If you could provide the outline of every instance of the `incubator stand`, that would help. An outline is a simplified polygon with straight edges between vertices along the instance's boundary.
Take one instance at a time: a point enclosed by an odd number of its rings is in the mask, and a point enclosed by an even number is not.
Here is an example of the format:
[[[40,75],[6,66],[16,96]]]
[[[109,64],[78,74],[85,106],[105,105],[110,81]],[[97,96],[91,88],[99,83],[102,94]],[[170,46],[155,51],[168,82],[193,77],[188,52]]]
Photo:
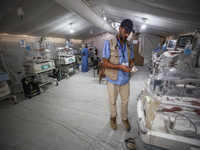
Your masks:
[[[59,73],[60,71],[61,76],[66,76],[66,77],[68,80],[70,76],[69,75],[70,73],[75,72],[77,74],[78,74],[78,70],[76,70],[77,67],[75,55],[73,53],[73,49],[71,48],[62,47],[58,47],[54,52],[58,53],[57,54],[57,58],[55,59],[56,67],[60,68],[59,69]]]
[[[18,103],[17,98],[15,95],[11,95],[11,92],[9,87],[7,83],[8,80],[10,80],[8,76],[4,71],[3,68],[3,64],[1,60],[3,60],[2,57],[3,59],[2,55],[2,51],[0,51],[0,101],[7,99],[10,99],[8,98],[12,99],[15,104]]]
[[[77,65],[80,66],[82,63],[82,52],[81,54],[82,48],[78,49],[80,50],[74,50],[73,53],[75,56]]]
[[[38,82],[40,87],[44,85],[53,81],[57,82],[56,83],[56,85],[58,85],[58,81],[56,79],[49,77],[53,72],[54,68],[55,70],[55,65],[54,60],[52,60],[51,54],[49,50],[47,49],[42,49],[40,50],[35,50],[25,51],[25,55],[24,62],[23,67],[24,65],[26,75],[28,76],[32,76],[32,75],[36,76],[36,78]]]
[[[3,100],[10,98],[12,99],[15,104],[19,102],[17,102],[17,97],[14,95],[10,95],[11,93],[8,85],[6,81],[2,81],[4,82],[0,82],[0,101]]]
[[[188,59],[184,59],[185,55],[179,54],[175,58],[171,59],[178,65],[171,66],[165,65],[168,64],[164,62],[159,73],[155,75],[150,74],[146,79],[144,83],[145,86],[138,98],[137,111],[137,121],[139,128],[141,138],[145,143],[150,145],[168,149],[173,150],[181,149],[182,150],[200,149],[200,74],[196,73],[193,62],[192,55],[187,55]]]
[[[93,66],[94,56],[95,51],[95,47],[88,47],[88,65],[92,67]]]

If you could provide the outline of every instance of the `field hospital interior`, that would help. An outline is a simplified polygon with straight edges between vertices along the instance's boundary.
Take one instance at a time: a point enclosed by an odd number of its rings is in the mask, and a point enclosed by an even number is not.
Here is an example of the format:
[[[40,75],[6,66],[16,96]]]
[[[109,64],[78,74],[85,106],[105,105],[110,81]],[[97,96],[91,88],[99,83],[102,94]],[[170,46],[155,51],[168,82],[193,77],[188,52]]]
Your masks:
[[[200,13],[199,0],[0,0],[0,150],[7,150],[168,150],[200,150]],[[110,112],[106,78],[102,55],[105,41],[115,37],[118,33],[120,24],[125,19],[130,19],[133,23],[133,28],[135,32],[131,32],[127,39],[133,45],[135,69],[130,75],[130,99],[128,105],[128,118],[131,126],[131,130],[125,130],[121,115],[121,100],[119,95],[117,101],[117,130],[112,130],[110,124]],[[88,56],[83,55],[83,49],[87,44]],[[83,61],[87,57],[87,66]]]

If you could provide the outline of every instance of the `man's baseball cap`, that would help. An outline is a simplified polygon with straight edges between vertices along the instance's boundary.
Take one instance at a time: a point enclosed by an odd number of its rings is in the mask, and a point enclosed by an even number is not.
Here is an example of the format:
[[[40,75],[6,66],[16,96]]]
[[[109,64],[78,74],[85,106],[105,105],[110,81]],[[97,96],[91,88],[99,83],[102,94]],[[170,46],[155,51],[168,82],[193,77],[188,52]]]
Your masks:
[[[126,19],[122,21],[120,26],[126,30],[128,32],[132,31],[134,34],[135,32],[133,28],[133,23],[130,19]]]

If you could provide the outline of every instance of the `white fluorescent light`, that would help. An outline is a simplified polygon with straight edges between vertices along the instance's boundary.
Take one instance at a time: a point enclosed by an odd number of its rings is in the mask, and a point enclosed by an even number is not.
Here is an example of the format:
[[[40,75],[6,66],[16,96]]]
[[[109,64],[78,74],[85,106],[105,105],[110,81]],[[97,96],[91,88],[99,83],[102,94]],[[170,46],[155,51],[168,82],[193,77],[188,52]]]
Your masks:
[[[141,28],[144,29],[146,28],[146,25],[144,23]]]
[[[73,33],[74,31],[72,28],[72,22],[71,25],[70,33]]]
[[[70,29],[70,33],[73,33],[74,32],[73,29]]]

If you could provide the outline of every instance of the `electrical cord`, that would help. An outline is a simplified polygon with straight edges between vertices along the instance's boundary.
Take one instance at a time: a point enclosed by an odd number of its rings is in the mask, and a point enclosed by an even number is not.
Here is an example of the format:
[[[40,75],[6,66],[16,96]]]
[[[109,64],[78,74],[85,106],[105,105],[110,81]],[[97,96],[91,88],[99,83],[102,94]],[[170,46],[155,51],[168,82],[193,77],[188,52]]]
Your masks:
[[[135,143],[133,138],[127,138],[129,139],[125,139],[126,147],[130,150],[136,150],[135,147]],[[133,147],[135,148],[130,148],[132,147],[128,146],[131,142],[131,146],[133,143]]]
[[[194,92],[196,91],[192,91],[192,92],[198,99],[199,96]]]
[[[182,133],[187,136],[188,133],[190,132],[194,134],[193,138],[194,137],[195,137],[199,139],[200,137],[198,133],[197,134],[197,129],[196,125],[190,118],[183,114],[180,114],[176,112],[172,112],[178,115],[175,116],[175,121],[174,121],[172,129],[174,128],[176,121],[177,117],[181,116],[186,118],[187,119],[194,125],[195,131],[196,132],[194,132],[190,130],[186,130]],[[167,115],[165,114],[161,112],[163,115]],[[169,116],[168,114],[167,116]]]
[[[186,118],[194,125],[195,131],[194,133],[197,134],[197,128],[194,122],[185,115],[177,113],[176,112],[177,116],[176,114],[174,125],[175,125],[177,117],[180,116],[182,116]],[[189,131],[191,130],[187,130],[185,131]],[[193,132],[192,130],[191,132]]]

